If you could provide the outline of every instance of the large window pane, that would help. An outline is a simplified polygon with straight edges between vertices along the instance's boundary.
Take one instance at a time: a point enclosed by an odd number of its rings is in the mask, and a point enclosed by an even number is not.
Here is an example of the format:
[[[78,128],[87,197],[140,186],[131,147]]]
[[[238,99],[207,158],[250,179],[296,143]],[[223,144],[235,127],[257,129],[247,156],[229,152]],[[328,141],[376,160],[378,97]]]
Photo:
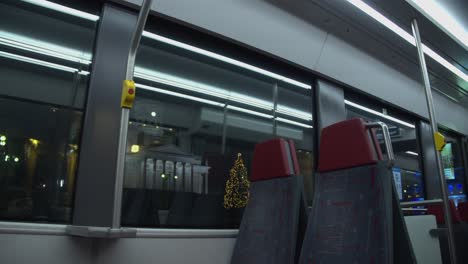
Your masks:
[[[0,78],[3,84],[0,93],[0,220],[55,222],[69,222],[71,218],[74,185],[77,165],[81,125],[92,58],[92,53],[97,23],[93,20],[64,13],[36,4],[40,2],[14,1],[7,0],[0,3],[0,15],[2,19],[0,26]],[[99,12],[99,4],[84,4],[85,12]],[[80,9],[83,3],[79,1],[67,1],[67,7]]]
[[[396,114],[390,113],[382,114],[387,111],[380,107],[368,103],[359,101],[359,104],[354,98],[354,101],[347,100],[346,106],[348,119],[358,117],[368,121],[380,121],[385,123],[389,128],[393,149],[395,156],[395,163],[393,169],[393,174],[398,193],[401,201],[412,201],[423,200],[425,196],[424,191],[424,185],[418,146],[417,135],[414,123],[401,117]],[[382,151],[386,154],[382,132],[379,128],[377,135]]]
[[[300,168],[302,178],[303,176],[305,197],[308,205],[312,205],[313,195],[313,182],[314,184],[313,173],[315,168],[313,163],[315,159],[313,142],[314,142],[312,123],[312,99],[310,95],[311,90],[306,90],[288,89],[281,86],[278,92],[278,123],[278,136],[293,140],[295,144],[297,153],[297,157]]]
[[[130,114],[122,209],[122,226],[135,226],[183,228],[238,228],[246,202],[245,196],[236,196],[232,189],[248,190],[249,184],[241,175],[249,175],[255,144],[272,138],[276,136],[294,140],[300,153],[304,175],[311,176],[312,166],[306,159],[312,160],[312,137],[311,90],[281,81],[206,55],[167,40],[163,42],[143,37],[137,58],[135,76],[138,89],[136,102]],[[236,160],[244,165],[245,171],[233,169]],[[273,112],[276,98],[277,111]]]

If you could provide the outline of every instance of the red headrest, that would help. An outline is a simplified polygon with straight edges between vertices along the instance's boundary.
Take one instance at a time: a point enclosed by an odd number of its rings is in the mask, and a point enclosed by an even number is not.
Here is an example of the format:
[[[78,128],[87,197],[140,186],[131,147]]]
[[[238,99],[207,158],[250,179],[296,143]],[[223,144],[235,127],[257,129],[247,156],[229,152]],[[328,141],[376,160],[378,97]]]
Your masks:
[[[299,174],[299,170],[294,143],[291,141],[287,141],[283,139],[273,139],[271,140],[257,144],[254,152],[251,177],[251,181],[255,181],[271,179]]]
[[[361,118],[357,118],[340,122],[327,127],[322,130],[320,143],[319,162],[318,170],[321,172],[336,170],[372,164],[375,164],[381,158],[381,154],[379,145],[375,139],[375,134],[371,137],[364,121]]]

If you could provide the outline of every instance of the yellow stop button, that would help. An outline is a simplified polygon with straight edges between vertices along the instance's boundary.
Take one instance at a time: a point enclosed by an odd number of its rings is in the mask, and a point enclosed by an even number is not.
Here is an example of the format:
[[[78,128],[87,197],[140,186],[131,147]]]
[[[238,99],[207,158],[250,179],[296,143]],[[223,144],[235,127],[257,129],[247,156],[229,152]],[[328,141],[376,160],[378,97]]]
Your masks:
[[[133,103],[135,98],[136,88],[135,84],[133,80],[124,80],[123,83],[122,95],[121,100],[121,107],[123,108],[127,108],[131,109],[133,107]]]
[[[435,146],[438,151],[442,151],[446,143],[445,140],[445,138],[441,133],[437,132],[434,134],[434,138]]]

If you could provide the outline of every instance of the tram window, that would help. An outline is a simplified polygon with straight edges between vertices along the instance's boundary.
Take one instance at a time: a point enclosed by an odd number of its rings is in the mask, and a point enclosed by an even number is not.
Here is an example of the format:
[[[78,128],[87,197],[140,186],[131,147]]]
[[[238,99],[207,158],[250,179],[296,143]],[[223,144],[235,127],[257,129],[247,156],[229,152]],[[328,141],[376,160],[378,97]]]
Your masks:
[[[425,199],[424,189],[424,185],[418,146],[417,135],[414,123],[388,114],[388,116],[395,117],[389,119],[384,117],[382,108],[374,107],[375,108],[363,107],[355,102],[346,101],[347,119],[358,117],[368,121],[380,121],[385,123],[389,128],[393,149],[395,156],[395,164],[393,170],[393,174],[398,193],[402,201],[414,201]],[[386,151],[383,143],[382,132],[377,129],[377,136],[385,156]]]
[[[445,178],[447,182],[448,193],[450,199],[454,200],[455,204],[458,204],[458,202],[464,202],[467,200],[466,195],[466,190],[465,171],[462,152],[461,139],[448,133],[444,133],[447,143],[441,152],[441,156],[444,174]]]
[[[297,157],[300,168],[300,172],[304,182],[305,197],[308,204],[311,205],[313,198],[313,185],[314,181],[313,177],[314,165],[314,155],[312,119],[312,99],[310,95],[311,91],[309,90],[304,90],[300,91],[291,89],[286,89],[280,86],[278,93],[278,117],[286,119],[294,119],[299,125],[286,122],[280,119],[283,122],[278,122],[278,136],[293,140],[296,147]],[[295,117],[287,116],[285,111],[293,111],[294,108]]]
[[[97,22],[56,11],[29,1],[4,0],[0,5],[0,15],[2,19],[0,26],[0,77],[2,84],[0,91],[0,220],[54,222],[70,223],[81,126]],[[99,5],[87,4],[76,1],[66,1],[69,8],[81,9],[83,4],[86,12],[99,11]]]
[[[298,147],[298,151],[308,156],[299,155],[302,166],[311,166],[305,161],[312,152],[312,104],[311,90],[247,70],[231,64],[153,39],[143,37],[136,60],[135,79],[138,89],[136,102],[130,113],[122,207],[122,226],[177,228],[238,228],[247,199],[235,192],[237,188],[247,192],[249,185],[248,178],[255,144],[274,137],[274,100],[275,82],[278,88],[277,113],[277,136],[294,140]],[[306,173],[311,173],[312,169],[303,167]]]

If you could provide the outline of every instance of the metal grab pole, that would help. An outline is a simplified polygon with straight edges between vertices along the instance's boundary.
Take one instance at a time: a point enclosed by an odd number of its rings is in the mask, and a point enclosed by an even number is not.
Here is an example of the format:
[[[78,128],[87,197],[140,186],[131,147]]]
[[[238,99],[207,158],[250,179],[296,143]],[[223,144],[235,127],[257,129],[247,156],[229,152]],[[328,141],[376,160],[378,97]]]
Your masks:
[[[425,90],[427,106],[428,108],[430,121],[434,140],[434,145],[437,145],[435,138],[436,133],[438,133],[438,129],[436,120],[434,112],[434,107],[432,94],[430,85],[429,78],[420,36],[417,20],[413,18],[412,23],[412,27],[413,33],[415,40],[415,44],[417,48],[420,65],[421,73],[423,78]],[[452,221],[449,201],[448,196],[447,186],[444,175],[440,152],[436,148],[436,158],[438,169],[442,192],[442,196],[444,212],[445,222],[447,226],[448,232],[448,242],[451,261],[452,264],[456,264],[457,262],[454,238],[453,226]]]
[[[273,137],[277,137],[277,120],[276,116],[277,116],[278,96],[278,84],[276,81],[273,88],[273,101],[274,103],[272,111],[273,121]]]
[[[123,186],[124,169],[126,152],[129,116],[130,108],[122,108],[120,126],[119,140],[115,183],[114,192],[114,200],[113,211],[112,228],[120,228],[121,209]],[[134,70],[136,55],[139,44],[147,18],[151,8],[152,0],[143,0],[143,2],[137,19],[136,28],[132,36],[126,69],[125,80],[129,80],[133,81]]]

